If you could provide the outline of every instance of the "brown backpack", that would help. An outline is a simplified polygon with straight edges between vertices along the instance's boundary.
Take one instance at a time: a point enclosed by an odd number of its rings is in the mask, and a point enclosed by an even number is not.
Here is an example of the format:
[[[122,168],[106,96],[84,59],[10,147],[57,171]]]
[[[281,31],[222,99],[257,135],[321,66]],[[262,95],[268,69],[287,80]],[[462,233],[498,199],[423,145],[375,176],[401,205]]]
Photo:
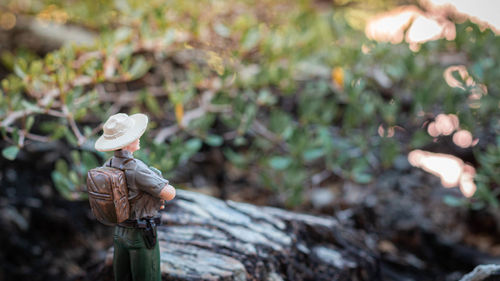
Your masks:
[[[101,223],[108,225],[115,225],[128,219],[130,215],[130,205],[128,197],[128,188],[126,182],[126,176],[124,170],[112,167],[99,167],[90,170],[87,175],[87,185],[90,205],[94,215]]]

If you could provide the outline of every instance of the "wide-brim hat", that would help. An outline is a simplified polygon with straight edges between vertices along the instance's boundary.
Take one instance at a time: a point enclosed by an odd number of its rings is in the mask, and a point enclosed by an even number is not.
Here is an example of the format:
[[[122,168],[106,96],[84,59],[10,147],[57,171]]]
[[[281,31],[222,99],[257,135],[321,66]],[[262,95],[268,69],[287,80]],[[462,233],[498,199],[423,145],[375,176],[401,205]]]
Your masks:
[[[126,113],[119,113],[109,117],[103,126],[103,135],[95,142],[95,149],[99,151],[112,151],[120,149],[130,144],[141,137],[145,131],[148,123],[148,117],[144,114],[139,113],[128,116]]]

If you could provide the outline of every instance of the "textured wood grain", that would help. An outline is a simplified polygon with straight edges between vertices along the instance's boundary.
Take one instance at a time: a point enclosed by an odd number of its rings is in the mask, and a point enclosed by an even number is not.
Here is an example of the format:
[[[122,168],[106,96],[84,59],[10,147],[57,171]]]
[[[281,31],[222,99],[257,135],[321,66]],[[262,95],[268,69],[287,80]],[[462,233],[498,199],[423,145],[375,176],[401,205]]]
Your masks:
[[[193,192],[178,190],[177,196],[162,213],[163,225],[159,227],[159,240],[161,251],[161,267],[163,280],[268,280],[272,281],[287,280],[379,280],[379,270],[377,259],[372,252],[369,239],[352,229],[342,226],[335,218],[314,216],[290,212],[275,208],[254,206],[249,204],[221,200]],[[101,271],[107,279],[111,278],[110,264]]]

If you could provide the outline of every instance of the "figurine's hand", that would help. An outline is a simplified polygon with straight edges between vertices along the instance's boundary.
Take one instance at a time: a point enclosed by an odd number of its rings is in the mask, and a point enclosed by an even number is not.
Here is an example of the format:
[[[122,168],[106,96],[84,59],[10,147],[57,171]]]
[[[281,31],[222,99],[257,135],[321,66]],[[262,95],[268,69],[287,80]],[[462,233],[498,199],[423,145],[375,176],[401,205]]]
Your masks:
[[[161,191],[160,194],[160,198],[165,200],[168,201],[172,200],[175,196],[176,195],[175,188],[172,186],[168,184],[167,183]]]
[[[165,209],[165,207],[166,201],[162,200],[162,204],[160,208],[161,210],[164,209]]]

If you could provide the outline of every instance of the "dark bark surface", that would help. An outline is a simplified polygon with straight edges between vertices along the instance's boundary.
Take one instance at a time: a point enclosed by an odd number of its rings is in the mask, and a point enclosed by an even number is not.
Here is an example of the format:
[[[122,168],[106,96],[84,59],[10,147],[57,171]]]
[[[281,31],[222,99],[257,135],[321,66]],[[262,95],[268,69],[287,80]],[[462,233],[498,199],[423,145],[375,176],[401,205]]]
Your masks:
[[[343,226],[338,220],[330,217],[319,217],[286,211],[279,209],[221,200],[197,193],[179,190],[176,199],[170,202],[162,214],[163,224],[158,230],[161,253],[161,267],[163,280],[348,280],[380,280],[378,260],[373,251],[374,242],[365,234]],[[111,279],[112,271],[108,261],[101,272],[100,279]]]

